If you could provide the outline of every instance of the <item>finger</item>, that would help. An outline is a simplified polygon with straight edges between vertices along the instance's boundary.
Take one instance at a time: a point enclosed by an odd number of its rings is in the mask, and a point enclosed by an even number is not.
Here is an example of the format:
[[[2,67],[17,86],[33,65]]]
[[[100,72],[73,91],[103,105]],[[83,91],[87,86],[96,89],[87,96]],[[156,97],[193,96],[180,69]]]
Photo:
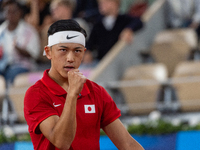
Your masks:
[[[83,74],[84,73],[78,72],[69,72],[69,76],[82,76]]]
[[[68,72],[79,72],[79,69],[73,69]]]
[[[79,69],[74,69],[71,71],[78,72],[79,72]]]
[[[67,73],[78,73],[79,71],[79,69],[74,69],[72,70],[71,70]]]

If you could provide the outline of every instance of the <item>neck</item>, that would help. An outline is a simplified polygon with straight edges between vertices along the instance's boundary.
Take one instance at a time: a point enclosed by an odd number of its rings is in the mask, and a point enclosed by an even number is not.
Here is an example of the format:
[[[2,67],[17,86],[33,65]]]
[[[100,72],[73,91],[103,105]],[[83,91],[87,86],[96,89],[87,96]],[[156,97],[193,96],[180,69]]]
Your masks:
[[[56,74],[56,76],[53,72],[51,68],[48,73],[49,77],[51,78],[58,84],[66,91],[68,91],[69,83],[68,82],[68,78],[63,78],[60,74]]]
[[[61,83],[63,84],[59,84],[67,93],[68,91],[69,85],[67,81],[67,83],[65,82]]]
[[[11,31],[15,30],[17,28],[18,24],[19,23],[9,23],[8,26],[8,30]]]

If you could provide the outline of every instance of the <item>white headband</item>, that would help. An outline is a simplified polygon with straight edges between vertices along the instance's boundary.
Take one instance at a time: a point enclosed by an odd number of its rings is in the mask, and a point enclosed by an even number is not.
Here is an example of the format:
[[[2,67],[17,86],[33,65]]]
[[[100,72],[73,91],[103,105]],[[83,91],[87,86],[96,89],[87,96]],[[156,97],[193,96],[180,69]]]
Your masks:
[[[52,35],[51,34],[48,38],[48,45],[49,47],[55,45],[55,44],[64,43],[77,43],[82,45],[85,46],[85,37],[81,32],[75,31],[59,31],[61,32],[57,32]]]
[[[85,46],[85,37],[81,32],[75,31],[59,31],[61,32],[57,32],[52,35],[51,34],[48,38],[48,45],[47,45],[48,47],[52,46],[56,44],[63,43],[77,43],[82,45]],[[46,55],[45,50],[43,53],[44,57]]]

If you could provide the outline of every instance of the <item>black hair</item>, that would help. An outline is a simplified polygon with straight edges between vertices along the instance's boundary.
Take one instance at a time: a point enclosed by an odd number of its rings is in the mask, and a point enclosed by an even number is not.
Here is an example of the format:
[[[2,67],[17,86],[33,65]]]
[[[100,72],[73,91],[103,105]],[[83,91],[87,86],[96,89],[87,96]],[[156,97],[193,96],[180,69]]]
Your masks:
[[[26,8],[27,7],[16,0],[10,0],[4,1],[2,0],[2,3],[1,6],[2,4],[1,8],[3,9],[9,5],[13,5],[12,4],[16,5],[19,10],[21,11],[22,15],[23,18],[25,14],[25,11],[24,11]]]
[[[8,0],[4,2],[3,0],[2,5],[3,8],[7,6],[7,5],[14,4],[21,10],[25,9],[24,8],[24,6],[22,4],[15,0]]]
[[[75,20],[71,19],[66,19],[68,20],[59,20],[55,22],[49,27],[48,32],[48,36],[52,35],[57,32],[62,31],[76,31],[80,32],[86,37],[87,37],[87,33],[86,32]]]

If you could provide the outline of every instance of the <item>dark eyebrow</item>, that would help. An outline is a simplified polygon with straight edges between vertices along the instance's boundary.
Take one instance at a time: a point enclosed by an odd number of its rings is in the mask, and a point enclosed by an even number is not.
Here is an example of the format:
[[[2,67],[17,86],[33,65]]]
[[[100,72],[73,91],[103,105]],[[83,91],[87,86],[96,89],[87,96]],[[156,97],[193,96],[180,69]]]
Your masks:
[[[59,47],[64,48],[69,48],[66,46],[61,46],[63,45],[59,46]],[[80,46],[73,48],[75,49],[79,49],[83,47],[78,47]]]
[[[66,46],[58,46],[64,48],[69,48]]]
[[[82,47],[75,47],[75,49],[82,49]]]

